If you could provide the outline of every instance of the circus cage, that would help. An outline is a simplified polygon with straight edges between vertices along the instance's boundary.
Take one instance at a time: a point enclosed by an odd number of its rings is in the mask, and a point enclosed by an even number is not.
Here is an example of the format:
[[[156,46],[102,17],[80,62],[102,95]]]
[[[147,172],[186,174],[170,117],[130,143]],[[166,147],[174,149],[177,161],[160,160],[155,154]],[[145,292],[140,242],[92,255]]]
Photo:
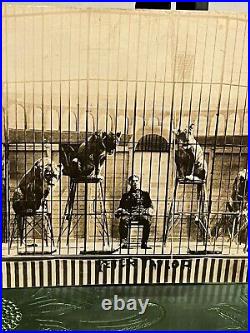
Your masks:
[[[248,119],[247,104],[247,20],[245,14],[183,12],[113,11],[86,10],[58,7],[33,7],[17,5],[3,8],[3,112],[2,144],[3,164],[2,206],[3,288],[20,287],[78,285],[176,283],[241,283],[247,281],[247,148]],[[124,248],[120,245],[119,220],[116,214],[122,195],[129,190],[128,177],[134,174],[139,176],[139,187],[149,193],[153,207],[152,219],[148,241],[149,248],[141,249],[140,242],[142,228],[135,223],[129,226],[128,246]],[[110,154],[104,151],[104,161],[100,171],[101,177],[70,174],[65,165],[73,161],[80,146],[87,147],[88,157],[93,153],[91,143],[94,135],[101,139],[112,133],[116,139],[115,147]],[[176,162],[180,152],[178,136],[181,132],[187,134],[188,146],[196,145],[193,165],[207,164],[206,177],[181,177]],[[44,196],[36,209],[24,208],[33,200],[37,200],[36,181]],[[46,169],[53,160],[55,187],[47,182]],[[13,208],[18,195],[22,195],[21,214]],[[204,190],[199,199],[198,186]],[[34,170],[40,160],[38,174]],[[179,160],[179,168],[186,164]],[[26,197],[29,190],[33,199]]]

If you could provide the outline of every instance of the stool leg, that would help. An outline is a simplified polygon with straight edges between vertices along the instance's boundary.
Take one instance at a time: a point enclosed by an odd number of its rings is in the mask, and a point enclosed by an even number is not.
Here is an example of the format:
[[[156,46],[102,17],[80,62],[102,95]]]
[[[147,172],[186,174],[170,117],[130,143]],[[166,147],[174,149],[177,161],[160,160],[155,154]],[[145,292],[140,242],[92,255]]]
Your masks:
[[[51,215],[49,214],[48,218],[49,222],[48,220],[48,225],[50,230],[51,240],[53,246],[55,246],[54,242],[54,238],[53,227]]]
[[[28,234],[27,230],[27,226],[28,222],[26,217],[24,217],[23,216],[22,221],[23,228],[22,228],[24,232],[20,238],[20,242],[22,246],[23,243],[27,244],[27,234]]]
[[[101,181],[99,184],[100,188],[101,198],[101,212],[102,218],[101,218],[103,237],[103,246],[105,246],[105,235],[107,239],[107,244],[109,247],[109,236],[107,220],[106,213],[105,202],[104,198],[104,194],[103,189]]]
[[[141,239],[142,235],[140,235],[140,230],[142,230],[142,234],[143,234],[143,230],[144,226],[138,222],[137,224],[132,224],[130,223],[128,227],[128,249],[132,249],[134,244],[134,246],[136,246],[137,251],[138,249],[141,245]],[[132,235],[132,229],[135,228],[136,230],[136,238],[134,242],[132,241],[133,239],[131,233]]]
[[[46,216],[47,220],[47,231],[49,231],[51,242],[54,247],[54,239],[53,230],[52,219],[51,214],[48,210],[48,205],[46,200],[45,203]]]
[[[174,222],[174,214],[172,214],[172,211],[174,207],[176,199],[177,192],[178,186],[178,177],[177,179],[176,177],[174,190],[173,197],[170,208],[167,220],[165,233],[164,236],[163,243],[166,244],[166,239],[167,241],[168,234],[172,227]]]
[[[77,186],[75,182],[72,182],[72,186],[69,195],[69,208],[68,223],[67,236],[67,240],[66,244],[68,245],[69,243],[69,239],[71,232],[71,225],[73,210],[74,203],[76,190],[76,186]]]
[[[245,245],[243,251],[245,254],[248,250],[248,235],[247,233],[246,238]]]
[[[18,230],[17,223],[17,218],[15,215],[13,223],[13,228],[10,236],[10,240],[9,247],[11,248],[13,240],[15,236],[15,233],[17,237],[17,228]]]
[[[44,227],[45,242],[45,243],[48,248],[48,219],[47,215],[48,214],[44,215],[44,217],[46,220],[46,227]]]
[[[230,241],[234,241],[236,239],[237,242],[238,231],[239,223],[238,218],[239,217],[235,216],[233,221],[232,232],[230,236]],[[236,233],[235,231],[236,229]]]
[[[17,226],[20,238],[20,245],[23,245],[25,235],[24,237],[24,231],[26,228],[26,224],[24,220],[26,218],[22,217],[18,216],[20,217],[17,217]]]
[[[68,243],[70,232],[69,230],[71,225],[71,219],[73,211],[73,207],[75,195],[76,187],[76,183],[74,183],[71,179],[70,184],[69,192],[66,205],[64,212],[64,215],[61,223],[60,224],[59,234],[58,239],[58,245],[59,243],[60,245],[62,236],[65,230],[68,229],[67,236],[67,245]],[[64,223],[67,219],[67,222],[68,220],[66,228],[64,228]]]
[[[131,246],[131,229],[132,231],[131,218],[128,226],[127,241],[127,242],[129,249]]]
[[[48,237],[50,237],[52,243],[54,246],[53,236],[53,232],[51,219],[51,215],[48,211],[48,207],[46,199],[44,202],[44,213],[45,213],[44,215],[46,219],[46,226],[45,230],[46,234],[46,246],[48,246]],[[48,236],[49,235],[51,236]]]
[[[63,221],[60,221],[59,233],[58,238],[58,246],[61,242],[61,238],[64,231],[64,223],[66,212],[68,208],[67,209],[68,204],[68,200],[67,198],[66,208],[65,206],[64,214],[62,220]]]
[[[200,192],[198,188],[197,187],[198,196],[198,219],[199,227],[202,233],[202,237],[205,244],[206,246],[207,242],[207,238],[211,239],[210,229],[209,229],[207,217],[207,211],[206,198],[207,200],[206,189],[205,184],[203,184],[201,190],[200,188]],[[198,187],[199,185],[196,186]]]
[[[46,220],[46,227],[44,228],[45,238],[46,246],[48,246],[48,238],[50,238],[53,246],[54,246],[53,229],[51,218],[51,214],[47,212],[46,212],[44,216]]]

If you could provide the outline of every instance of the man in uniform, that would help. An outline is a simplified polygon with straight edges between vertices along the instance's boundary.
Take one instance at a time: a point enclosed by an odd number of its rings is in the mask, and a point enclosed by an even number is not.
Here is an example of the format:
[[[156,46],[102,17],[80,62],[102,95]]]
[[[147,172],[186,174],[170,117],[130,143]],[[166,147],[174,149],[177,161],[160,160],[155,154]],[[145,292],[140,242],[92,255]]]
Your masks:
[[[116,212],[116,217],[120,217],[120,226],[119,226],[121,246],[123,248],[127,248],[128,246],[127,240],[128,236],[128,227],[131,221],[136,221],[143,226],[143,231],[141,245],[141,249],[148,249],[152,248],[148,246],[147,243],[149,237],[151,221],[153,213],[153,207],[151,199],[149,193],[145,191],[139,190],[139,177],[136,175],[131,175],[128,179],[130,190],[122,195],[119,206]]]

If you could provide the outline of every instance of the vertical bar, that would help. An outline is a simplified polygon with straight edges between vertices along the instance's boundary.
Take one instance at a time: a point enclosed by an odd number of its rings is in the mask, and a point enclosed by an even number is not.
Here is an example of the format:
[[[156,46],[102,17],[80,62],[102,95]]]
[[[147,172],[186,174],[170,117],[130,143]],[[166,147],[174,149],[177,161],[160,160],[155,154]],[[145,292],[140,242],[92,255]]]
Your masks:
[[[126,145],[127,145],[129,149],[129,141],[125,140],[129,140],[128,135],[130,128],[130,124],[127,124],[128,106],[128,79],[129,67],[128,69],[129,63],[129,57],[131,29],[131,14],[129,14],[128,17],[128,38],[127,51],[127,55],[126,60],[127,58],[126,75],[126,81],[125,96],[124,115],[125,119],[124,126],[124,133],[123,152],[123,156],[125,156]],[[122,180],[122,190],[125,190],[124,178],[125,174],[125,159],[123,159],[123,164],[122,173],[123,177]],[[129,160],[130,156],[128,154],[127,160],[128,159],[127,164],[127,168],[128,170]],[[121,248],[120,246],[119,253],[121,253]],[[119,246],[120,244],[120,237],[119,239]]]
[[[145,17],[149,20],[147,35],[148,33],[147,42],[147,51],[146,68],[144,90],[144,94],[143,113],[143,117],[142,115],[143,123],[142,134],[141,138],[142,142],[141,156],[140,171],[141,171],[140,178],[140,191],[142,188],[143,168],[143,158],[145,153],[146,153],[147,155],[147,151],[145,152],[144,145],[145,139],[144,133],[145,129],[145,125],[146,121],[145,122],[146,114],[146,106],[147,94],[148,74],[148,69],[150,46],[149,48],[150,43],[149,42],[151,30],[152,23],[151,21],[152,19],[149,15],[148,19],[146,15]],[[133,161],[135,157],[133,154]],[[145,248],[145,254],[147,250]],[[139,48],[138,50],[138,55],[139,53]],[[132,170],[132,174],[134,173]],[[138,142],[135,143],[138,144]]]
[[[80,143],[80,130],[81,132],[80,125],[80,83],[81,79],[80,75],[81,71],[81,51],[80,53],[81,48],[80,48],[82,37],[82,14],[80,10],[79,12],[79,26],[78,45],[78,68],[77,87],[77,118],[78,122],[77,129],[77,147]],[[78,228],[79,224],[80,223],[77,223],[76,230],[76,254],[78,253],[79,239],[78,240],[79,234]],[[78,213],[79,205],[79,197],[78,186],[77,189],[77,194],[76,198],[77,202],[77,211]],[[76,261],[76,265],[78,265],[79,261]],[[77,273],[76,275],[76,279],[78,277]],[[75,285],[78,285],[77,281]]]
[[[125,98],[124,113],[125,120],[124,125],[124,133],[123,152],[123,156],[125,156],[126,145],[129,146],[129,141],[125,141],[130,139],[128,137],[129,130],[130,128],[129,129],[130,124],[127,124],[128,106],[127,104],[128,100],[128,63],[130,46],[131,24],[131,15],[132,14],[128,15],[128,34],[127,55],[126,78]],[[123,161],[122,176],[123,174],[122,183],[122,190],[126,189],[125,188],[124,180],[125,172],[125,158]],[[127,165],[128,167],[128,162]]]
[[[170,39],[166,38],[166,49],[165,66],[164,70],[163,87],[163,92],[161,110],[161,124],[160,135],[161,139],[160,140],[164,139],[163,136],[163,122],[164,118],[165,98],[166,77],[167,67],[167,60],[169,48],[168,47],[169,40]],[[158,219],[159,201],[162,201],[162,199],[159,199],[160,191],[160,183],[161,165],[162,149],[162,145],[161,143],[160,148],[161,148],[159,154],[158,167],[158,171],[157,184],[158,184],[156,200],[157,204],[155,212],[155,219],[156,221],[154,239],[156,240],[157,235]],[[166,143],[168,144],[167,150],[169,151],[166,153],[170,154],[170,143]],[[156,242],[154,242],[153,253],[155,253],[156,249]],[[172,20],[168,19],[168,27],[167,31],[169,31],[170,21]],[[168,38],[168,34],[167,32],[167,36]]]
[[[243,60],[244,52],[244,46],[246,35],[247,27],[247,23],[245,26],[243,40],[243,44],[242,51],[240,68],[239,75],[238,85],[237,92],[237,96],[235,114],[233,128],[233,140],[231,148],[231,154],[229,170],[229,178],[227,192],[228,193],[229,193],[229,189],[231,178],[232,170],[233,158],[235,142],[235,134],[238,111],[239,95],[240,84],[240,80],[242,71]],[[230,254],[232,242],[230,241],[229,252]],[[238,166],[238,171],[239,169],[239,164]],[[227,200],[228,198],[228,194],[227,195]],[[240,160],[239,163],[240,165]],[[232,70],[233,72],[233,69]]]
[[[208,23],[208,18],[206,21],[206,28],[204,40],[204,48],[202,65],[202,69],[201,88],[199,98],[198,108],[197,125],[197,135],[198,137],[199,129],[199,124],[201,109],[202,90],[203,86],[202,86],[204,79],[205,58],[205,55],[207,43]],[[190,247],[191,225],[192,220],[193,204],[194,187],[192,187],[191,202],[191,213],[189,221],[188,236],[188,242],[187,246],[189,250]],[[191,114],[192,108],[192,100],[193,88],[194,84],[192,84],[192,88],[191,95],[189,113],[189,118],[188,123],[190,123]],[[198,31],[198,26],[199,24],[197,22],[197,27],[196,36],[197,38]],[[205,157],[205,147],[204,149],[204,159]],[[193,81],[194,79],[194,70],[193,71]],[[197,45],[197,39],[196,40],[196,47]],[[194,67],[195,69],[195,61],[194,63]],[[205,185],[203,186],[206,186],[206,182]]]
[[[132,144],[132,175],[134,172],[134,163],[135,145],[136,123],[137,111],[138,85],[138,70],[139,54],[140,44],[141,26],[141,15],[139,15],[138,34],[137,48],[136,53],[137,53],[136,68],[135,90],[134,97],[134,108],[133,127],[133,132],[132,137],[133,135]]]
[[[50,155],[51,161],[50,161],[52,164],[53,151],[52,153],[53,144],[55,140],[54,136],[53,123],[53,78],[52,74],[53,64],[53,51],[52,34],[50,34],[50,60],[51,58],[50,77],[50,143],[51,157]],[[53,194],[52,187],[51,190],[50,210],[49,215],[50,214],[51,232],[51,244],[50,248],[51,252],[53,251],[54,235],[54,230],[53,211],[53,204],[55,199],[56,201],[56,197],[54,200]],[[50,19],[50,25],[51,31],[53,26],[52,23],[52,18],[53,16],[51,14]],[[59,148],[59,163],[60,161],[60,146]],[[60,170],[60,180],[62,175],[61,174],[61,167]],[[53,232],[53,240],[52,237],[52,230]],[[57,220],[56,218],[55,221]]]
[[[184,187],[182,197],[182,201],[181,205],[182,209],[182,213],[180,219],[180,230],[179,237],[178,254],[180,254],[181,248],[182,234],[183,220],[183,216],[185,209],[185,204],[186,200],[185,199],[186,189],[186,185],[184,182]],[[180,106],[179,123],[178,128],[181,128],[182,117],[183,111],[183,105],[184,85],[185,65],[184,67],[183,65],[182,77],[181,96]],[[187,20],[186,27],[185,44],[184,59],[186,59],[188,44],[188,39],[189,31],[190,27],[189,20]],[[173,211],[173,221],[175,221],[175,209]],[[173,228],[172,232],[174,233],[175,222],[174,224],[173,222],[172,228]],[[179,199],[177,199],[178,201],[178,207],[179,205]],[[176,177],[178,177],[177,173],[176,172]],[[189,126],[189,125],[190,124],[186,125]],[[180,25],[180,20],[179,23]],[[174,207],[175,208],[175,204]]]
[[[179,38],[179,25],[177,20],[177,28],[176,35],[174,56],[173,73],[173,78],[172,85],[173,83],[172,96],[170,114],[170,120],[169,139],[169,143],[170,151],[168,155],[167,166],[167,171],[166,169],[167,174],[166,185],[165,189],[164,210],[163,231],[162,240],[162,254],[164,254],[164,248],[166,245],[164,241],[165,239],[165,233],[168,227],[167,223],[168,219],[167,217],[168,215],[168,189],[170,178],[169,172],[170,168],[172,137],[173,121],[175,121],[174,104],[175,95],[176,65],[176,58],[178,46]],[[170,253],[172,256],[172,241],[171,244],[171,248]],[[174,207],[172,211],[175,211]]]
[[[215,53],[217,37],[219,21],[219,20],[217,17],[216,23],[216,27],[214,39],[214,46],[212,52],[212,68],[210,84],[209,90],[208,107],[207,117],[206,128],[205,136],[204,151],[204,155],[207,148],[207,140],[209,129],[210,111],[211,94],[212,88],[212,84],[214,69],[214,65]],[[199,110],[200,110],[202,94],[203,90],[203,83],[204,85],[203,78],[204,78],[202,74],[202,84],[201,88],[199,106]],[[209,220],[209,215],[208,213],[207,220],[207,230],[208,232]],[[198,241],[198,235],[199,229],[197,229],[197,233],[196,238]],[[196,252],[198,248],[197,240],[196,243]],[[207,175],[207,182],[209,178],[209,175]],[[208,202],[208,205],[210,205],[210,202]],[[211,208],[208,208],[208,212],[209,210]],[[204,72],[204,67],[203,70]]]
[[[15,138],[15,145],[16,143],[15,152],[15,162],[16,166],[15,170],[16,182],[16,188],[18,185],[18,168],[17,164],[18,158],[18,122],[17,103],[17,60],[15,57],[15,94],[15,113],[16,119]],[[15,37],[14,36],[15,41],[15,46],[17,43],[17,24],[16,9],[15,7],[14,14],[14,25],[15,33],[14,31]],[[17,237],[17,253],[18,251],[19,244],[18,240],[18,236]],[[17,54],[17,51],[15,47],[15,54]],[[18,227],[17,229],[17,235],[19,232]]]
[[[157,72],[158,51],[158,47],[157,47],[155,59],[155,64],[156,62],[155,69],[155,75],[154,86],[153,91],[154,89],[153,98],[153,110],[151,119],[152,121],[151,129],[152,133],[150,146],[151,146],[150,156],[149,171],[149,186],[148,190],[149,194],[151,191],[151,187],[152,169],[152,164],[153,156],[152,147],[154,135],[154,123],[155,109],[156,91]],[[158,17],[157,32],[157,33],[155,37],[157,43],[157,38],[159,34],[160,30],[160,20]],[[155,250],[156,238],[156,225],[155,227],[155,232],[153,244],[154,244],[153,247]],[[146,249],[145,253],[147,251]],[[157,224],[157,219],[156,222]]]
[[[70,12],[69,15],[69,47],[68,45],[69,59],[68,78],[68,137],[67,144],[70,145],[71,145],[72,142],[71,137],[71,123],[72,119],[71,114],[72,116],[71,109],[71,41],[72,35],[71,37],[72,31],[72,12]],[[75,196],[74,196],[72,204],[72,212],[71,210],[72,217],[72,221],[74,216],[74,212],[75,200],[76,200]],[[70,239],[69,239],[67,251],[68,254],[70,251],[71,246]],[[72,224],[72,233],[74,228],[78,221],[78,212],[77,210],[77,215],[76,224]],[[74,192],[74,195],[77,188],[78,188],[77,183]],[[73,141],[74,143],[74,138]]]
[[[35,163],[35,159],[36,141],[35,122],[35,58],[34,60],[35,56],[33,52],[32,63],[33,72],[32,75],[32,82],[33,80],[32,87],[32,127],[33,145],[32,161],[32,165],[36,164]],[[33,13],[32,24],[33,32],[36,30],[35,29],[35,21],[34,8],[32,8],[32,15]],[[35,48],[35,38],[33,33],[32,38],[32,43],[33,51]],[[33,225],[34,223],[34,218],[32,223]]]
[[[59,152],[61,152],[62,146],[62,34],[60,33],[60,47],[59,45],[60,50],[59,67]],[[62,248],[62,242],[64,223],[63,224],[65,216],[62,216],[62,204],[63,202],[61,194],[62,194],[62,177],[60,178],[59,187],[59,194],[60,192],[59,199],[59,226],[60,230],[59,231],[59,255],[61,254]],[[62,31],[63,23],[62,15],[60,15],[60,32],[61,32]]]
[[[227,23],[226,30],[225,43],[223,46],[224,54],[222,67],[221,78],[220,86],[219,97],[217,108],[218,111],[216,117],[215,137],[213,150],[214,154],[212,164],[211,174],[210,187],[209,200],[208,219],[208,223],[206,237],[206,245],[205,250],[207,249],[208,231],[209,222],[211,214],[212,197],[213,185],[214,176],[215,162],[215,156],[216,152],[217,140],[219,121],[219,114],[221,106],[221,99],[223,83],[223,79],[225,68],[225,62],[226,46],[227,44],[229,20],[227,18],[226,25]]]
[[[44,8],[41,9],[42,13],[41,15],[42,25],[41,44],[41,93],[41,102],[42,122],[42,128],[41,137],[42,143],[41,141],[42,151],[42,167],[43,171],[45,166],[44,161],[44,139],[45,141],[44,132]],[[44,253],[44,234],[45,230],[44,225],[44,204],[42,207],[42,236],[41,234],[42,240],[42,253]],[[44,183],[45,181],[43,176],[42,181],[42,185],[44,189]],[[34,226],[35,224],[35,218],[34,220]]]
[[[108,224],[106,210],[106,206],[105,204],[106,200],[107,180],[107,151],[105,151],[104,176],[104,188],[101,187],[102,191],[102,199],[101,197],[102,203],[102,210],[101,215],[102,213],[102,219],[101,224],[106,223],[106,227],[108,228]],[[110,119],[109,108],[109,102],[110,82],[109,76],[110,68],[110,53],[109,51],[107,70],[107,82],[106,103],[106,113],[105,111],[106,119],[105,130],[108,135],[108,123]],[[105,238],[104,225],[102,226],[103,230],[102,250],[104,250],[105,242]],[[112,14],[107,15],[109,19],[108,22],[108,26],[110,30],[110,18]],[[109,50],[111,49],[111,45],[110,41],[111,39],[109,35],[109,45],[108,43]],[[108,247],[109,245],[109,236],[108,238]],[[99,42],[100,44],[100,40],[99,38]]]
[[[27,119],[26,110],[25,89],[26,85],[25,82],[26,78],[25,71],[26,73],[25,58],[26,51],[25,40],[25,16],[21,17],[20,15],[19,20],[19,26],[21,31],[23,28],[23,44],[24,55],[23,70],[23,75],[24,75],[23,79],[20,80],[23,81],[22,93],[23,95],[23,106],[24,126],[24,134],[23,138],[24,156],[24,175],[26,175],[27,171],[27,154],[26,137]],[[25,236],[25,242],[27,242],[27,233]],[[26,218],[24,223],[28,224],[28,222]],[[23,7],[23,13],[25,13],[25,9]],[[25,187],[27,186],[26,182],[26,178],[25,181]],[[22,24],[20,28],[20,25],[22,23],[24,24]],[[18,164],[17,167],[18,169]]]
[[[117,121],[118,117],[119,99],[118,94],[119,96],[119,68],[120,70],[119,61],[120,46],[121,32],[121,14],[119,14],[119,19],[118,23],[119,27],[118,41],[117,60],[118,64],[117,65],[116,92],[115,111],[115,127],[114,131],[116,137],[117,134]],[[117,153],[116,151],[114,156],[113,171],[113,185],[112,198],[113,196],[112,203],[112,214],[114,214],[115,208],[115,197],[116,177],[116,171],[115,173],[116,165],[116,159]],[[112,251],[114,247],[113,244],[114,221],[113,217],[111,220],[111,249]],[[125,118],[125,122],[124,123],[126,127],[126,116]],[[123,155],[124,161],[125,159],[125,155]],[[124,133],[125,135],[125,130]]]
[[[217,210],[220,210],[220,202],[222,186],[223,177],[224,165],[224,156],[226,149],[226,140],[227,130],[229,111],[230,101],[231,95],[231,91],[233,79],[233,72],[235,56],[237,35],[238,27],[238,21],[235,22],[237,23],[236,28],[234,41],[234,45],[232,59],[232,67],[230,80],[229,89],[228,101],[227,105],[226,118],[226,122],[224,134],[224,142],[222,156],[221,171],[221,175],[219,184],[219,188],[218,201]],[[224,215],[224,218],[227,218],[227,215]],[[223,232],[223,239],[224,237],[224,230]],[[228,192],[229,190],[229,185],[228,187]],[[215,246],[215,241],[214,243],[214,248]],[[229,26],[228,24],[228,28],[229,30]],[[240,75],[239,78],[240,80]],[[217,220],[218,222],[218,217]]]
[[[99,46],[98,51],[97,72],[98,72],[97,87],[97,91],[96,104],[97,102],[96,109],[96,131],[99,132],[99,106],[100,82],[99,78],[100,74],[100,36],[101,31],[100,26],[100,19],[98,22],[98,42]],[[94,211],[94,251],[96,250],[97,230],[97,205],[100,198],[98,198],[98,183],[96,183],[95,186]]]
[[[4,167],[5,181],[4,185],[5,195],[6,223],[6,241],[8,245],[7,252],[9,255],[10,251],[10,237],[11,233],[10,226],[10,204],[9,181],[10,177],[9,148],[9,100],[8,102],[9,96],[9,79],[8,72],[9,68],[8,57],[8,49],[7,45],[8,29],[8,17],[6,13],[6,4],[4,8],[5,10],[4,26],[5,30],[5,39],[6,43],[5,56],[6,79],[6,106],[4,122],[4,162],[5,160]],[[4,263],[2,267],[7,267]]]
[[[134,162],[135,146],[136,122],[137,112],[137,108],[138,88],[138,73],[139,53],[140,45],[141,25],[141,15],[139,15],[138,20],[138,35],[137,42],[136,55],[137,53],[136,60],[136,68],[135,83],[134,100],[133,107],[134,111],[133,122],[132,143],[132,153],[130,157],[132,158],[132,167],[131,174],[135,173],[134,172]],[[129,248],[128,246],[127,252],[129,253]]]
[[[85,136],[86,143],[86,147],[88,147],[88,122],[89,102],[89,95],[88,97],[89,91],[89,65],[90,39],[90,22],[91,12],[88,12],[87,25],[88,29],[87,34],[88,37],[87,42],[87,59],[86,63],[87,69],[87,76],[86,95],[86,138]],[[84,208],[84,252],[88,251],[87,250],[87,204],[88,186],[86,182],[85,185],[85,189]]]

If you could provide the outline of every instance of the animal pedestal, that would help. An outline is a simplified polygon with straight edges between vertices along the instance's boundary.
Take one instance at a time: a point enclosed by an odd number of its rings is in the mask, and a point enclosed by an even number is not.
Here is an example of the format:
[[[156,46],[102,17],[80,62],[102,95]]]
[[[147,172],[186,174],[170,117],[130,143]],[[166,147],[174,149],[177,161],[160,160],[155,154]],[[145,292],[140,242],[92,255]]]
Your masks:
[[[67,201],[64,212],[64,215],[60,226],[58,242],[61,247],[62,245],[63,234],[66,232],[66,245],[68,246],[70,241],[70,237],[73,232],[75,232],[76,240],[83,239],[83,245],[84,251],[87,251],[87,241],[93,239],[95,248],[95,240],[101,239],[103,247],[109,246],[109,235],[107,221],[103,188],[102,183],[102,178],[92,177],[82,177],[80,178],[70,178],[69,188]]]
[[[191,185],[191,187],[196,186],[201,186],[202,188],[201,192],[203,192],[204,196],[200,192],[200,197],[198,200],[198,210],[195,215],[196,215],[195,221],[196,221],[198,227],[202,233],[203,242],[208,238],[210,233],[208,226],[207,216],[208,212],[206,206],[205,182],[201,180],[193,179],[192,180],[188,179],[184,179],[176,178],[175,182],[174,191],[166,223],[166,228],[164,234],[164,244],[167,241],[171,230],[173,229],[178,220],[178,218],[181,214],[181,220],[183,220],[183,215],[187,215],[184,210],[186,199],[183,193],[182,204],[183,206],[181,210],[176,199],[177,199],[178,195],[179,185],[184,186],[184,192],[186,187]],[[192,216],[194,211],[192,207],[192,202],[191,204],[189,215]],[[193,199],[193,194],[190,198]],[[180,211],[182,212],[180,215]]]

